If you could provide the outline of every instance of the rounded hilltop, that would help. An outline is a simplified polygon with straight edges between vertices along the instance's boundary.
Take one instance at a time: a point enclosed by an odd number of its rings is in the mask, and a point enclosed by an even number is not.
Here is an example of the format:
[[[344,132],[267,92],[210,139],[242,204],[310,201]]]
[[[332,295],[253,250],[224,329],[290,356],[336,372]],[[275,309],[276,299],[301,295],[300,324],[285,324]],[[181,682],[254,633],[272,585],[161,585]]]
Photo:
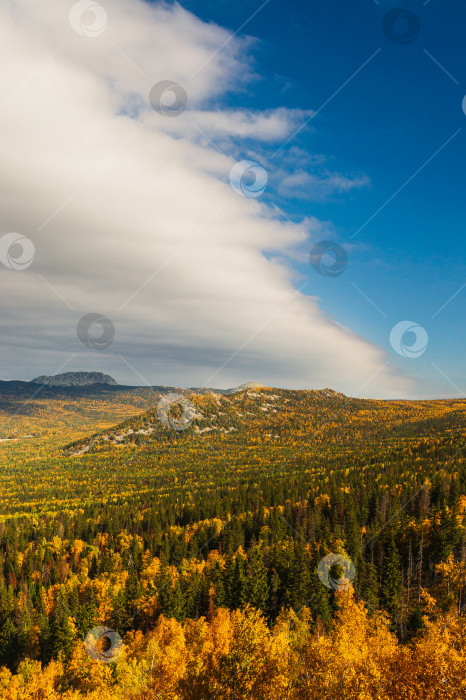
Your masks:
[[[232,394],[240,392],[245,390],[252,389],[261,389],[265,388],[264,385],[256,382],[250,382],[241,385],[237,387],[226,390],[224,390],[225,395],[226,394]]]
[[[115,379],[109,375],[99,372],[91,372],[80,371],[76,372],[69,372],[51,376],[43,375],[31,380],[31,383],[50,386],[71,387],[78,387],[89,386],[97,384],[112,385],[118,385]]]

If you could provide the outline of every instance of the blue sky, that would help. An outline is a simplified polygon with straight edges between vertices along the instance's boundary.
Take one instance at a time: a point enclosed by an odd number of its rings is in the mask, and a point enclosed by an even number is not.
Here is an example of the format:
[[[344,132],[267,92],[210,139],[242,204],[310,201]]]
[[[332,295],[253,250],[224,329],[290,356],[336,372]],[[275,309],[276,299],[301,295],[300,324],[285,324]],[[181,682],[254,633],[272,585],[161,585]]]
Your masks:
[[[337,279],[321,278],[302,264],[299,272],[312,278],[308,292],[319,296],[321,307],[338,321],[386,349],[392,363],[438,392],[455,395],[455,387],[439,372],[440,368],[463,393],[466,389],[464,350],[466,343],[464,316],[466,289],[457,294],[466,280],[464,264],[464,167],[466,152],[466,118],[461,106],[466,90],[466,55],[464,48],[465,4],[458,1],[403,2],[403,6],[419,17],[420,33],[411,43],[401,44],[389,40],[382,30],[382,19],[397,3],[310,0],[306,2],[271,0],[240,32],[258,39],[253,51],[257,76],[242,93],[231,95],[232,105],[260,109],[283,107],[317,110],[377,50],[382,49],[288,145],[329,159],[330,169],[356,177],[364,175],[371,180],[368,186],[319,201],[276,196],[279,186],[272,169],[266,196],[298,224],[305,215],[332,222],[336,239],[349,249],[349,264],[344,274]],[[235,3],[186,1],[181,4],[203,19],[236,30],[260,4],[242,0]],[[423,356],[415,361],[397,356],[389,345],[389,331],[394,324],[405,319],[416,321],[428,331],[429,345]],[[453,139],[365,226],[366,221],[449,140]],[[375,309],[353,285],[357,286],[386,316]],[[456,297],[432,319],[435,313],[456,293]],[[276,149],[274,145],[263,157],[268,158]]]

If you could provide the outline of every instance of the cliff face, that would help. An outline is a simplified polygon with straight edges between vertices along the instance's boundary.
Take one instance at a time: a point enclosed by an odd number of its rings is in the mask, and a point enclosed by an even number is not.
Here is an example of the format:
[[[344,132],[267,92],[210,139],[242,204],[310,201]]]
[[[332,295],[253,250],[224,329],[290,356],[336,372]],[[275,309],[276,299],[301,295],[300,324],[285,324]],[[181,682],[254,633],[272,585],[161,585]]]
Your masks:
[[[49,386],[58,386],[69,387],[74,386],[79,387],[84,386],[88,386],[96,384],[117,385],[117,383],[114,378],[101,372],[82,372],[69,372],[52,376],[43,375],[32,380],[31,383],[40,384],[45,384]]]

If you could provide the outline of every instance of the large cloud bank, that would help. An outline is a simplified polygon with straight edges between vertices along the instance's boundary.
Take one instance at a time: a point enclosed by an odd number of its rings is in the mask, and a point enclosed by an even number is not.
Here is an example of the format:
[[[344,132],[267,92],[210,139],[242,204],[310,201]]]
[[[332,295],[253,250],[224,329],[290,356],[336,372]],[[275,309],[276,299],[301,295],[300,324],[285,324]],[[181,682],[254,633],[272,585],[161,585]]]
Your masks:
[[[111,373],[123,383],[232,386],[248,381],[287,387],[333,387],[352,395],[397,396],[409,394],[409,383],[387,364],[383,351],[325,316],[312,295],[312,282],[297,292],[304,281],[297,277],[290,260],[321,237],[318,222],[310,220],[298,228],[283,220],[264,200],[241,197],[229,184],[228,175],[236,160],[249,155],[252,141],[280,146],[308,115],[280,108],[262,113],[221,107],[223,98],[254,80],[250,42],[200,20],[178,6],[150,5],[138,0],[114,0],[105,4],[106,26],[92,37],[80,34],[71,27],[68,14],[72,5],[59,0],[3,2],[0,8],[0,54],[2,65],[0,109],[0,234],[19,232],[34,241],[35,261],[21,272],[1,265],[2,315],[2,378],[30,378],[64,369],[96,369]],[[115,326],[115,341],[104,350],[89,350],[77,338],[76,325],[82,316],[93,311],[109,317]],[[170,79],[186,87],[188,108],[174,119],[152,110],[148,95],[155,82]],[[82,19],[83,27],[94,25],[91,9]],[[346,191],[351,185],[337,178],[335,188]],[[247,139],[249,152],[241,151],[242,139]],[[320,187],[326,192],[331,184],[327,179]]]

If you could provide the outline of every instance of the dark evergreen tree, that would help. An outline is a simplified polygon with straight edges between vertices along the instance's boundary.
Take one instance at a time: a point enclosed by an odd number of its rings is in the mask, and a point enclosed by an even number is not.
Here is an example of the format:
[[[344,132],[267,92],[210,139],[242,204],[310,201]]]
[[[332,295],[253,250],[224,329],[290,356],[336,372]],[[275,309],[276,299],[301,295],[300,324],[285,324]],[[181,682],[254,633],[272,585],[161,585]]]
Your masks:
[[[256,547],[249,555],[246,568],[245,595],[245,599],[254,607],[266,612],[269,592],[268,575],[263,559],[263,553],[260,548]]]
[[[399,608],[401,591],[401,581],[402,577],[401,570],[401,562],[399,552],[392,533],[389,541],[387,551],[384,562],[381,590],[382,599],[385,607],[394,620]]]

